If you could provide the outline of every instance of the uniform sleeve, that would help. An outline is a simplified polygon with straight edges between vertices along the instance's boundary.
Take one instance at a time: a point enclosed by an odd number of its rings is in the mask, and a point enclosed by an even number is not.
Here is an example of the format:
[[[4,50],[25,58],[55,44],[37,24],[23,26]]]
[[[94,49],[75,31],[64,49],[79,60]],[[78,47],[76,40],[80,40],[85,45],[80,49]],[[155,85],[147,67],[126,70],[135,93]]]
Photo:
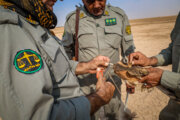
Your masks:
[[[62,100],[54,106],[53,111],[51,116],[51,120],[90,120],[90,113],[86,112],[89,111],[90,111],[90,105],[89,101],[86,97],[82,96],[82,97],[70,99],[71,100]]]
[[[125,57],[127,61],[127,58],[126,58],[130,53],[134,52],[135,48],[133,37],[131,30],[131,28],[128,18],[126,14],[124,14],[123,20],[124,18],[123,22],[124,26],[123,24],[123,35],[124,41],[123,39],[122,44],[123,52],[122,50],[123,54],[122,52],[123,57]]]
[[[172,44],[174,43],[170,43],[168,48],[165,49],[161,51],[159,55],[155,56],[158,60],[157,66],[167,65],[172,64]]]
[[[79,62],[72,60],[70,60],[71,70],[75,73],[76,68]]]
[[[173,91],[180,91],[180,73],[177,73],[168,71],[164,71],[161,79],[161,85],[164,86],[164,87],[169,89]]]
[[[180,12],[179,12],[176,22],[174,28],[171,33],[171,37],[170,35],[172,41],[169,45],[169,47],[168,48],[161,51],[159,55],[155,56],[158,60],[158,65],[157,63],[158,66],[172,64],[172,50],[174,42],[175,41],[177,36],[179,32],[178,33],[180,26],[180,21],[179,23],[180,19]]]
[[[34,73],[29,74],[23,73],[17,70],[14,65],[15,56],[22,50],[29,49],[27,50],[32,50],[40,54],[36,46],[20,27],[16,25],[6,24],[4,25],[0,25],[0,51],[4,51],[0,53],[0,97],[0,115],[3,120],[13,120],[14,118],[18,120],[23,120],[27,119],[36,120],[49,120],[47,119],[56,120],[54,119],[63,120],[81,120],[90,119],[90,104],[87,98],[83,96],[75,98],[55,101],[54,97],[52,95],[52,88],[53,90],[52,79],[49,70],[44,60],[43,59],[43,64],[42,68],[38,71]]]
[[[72,59],[72,55],[73,57],[75,53],[74,52],[74,47],[73,32],[72,31],[74,26],[68,22],[71,22],[71,20],[66,20],[64,28],[64,32],[62,40],[63,45],[67,54],[70,59]]]

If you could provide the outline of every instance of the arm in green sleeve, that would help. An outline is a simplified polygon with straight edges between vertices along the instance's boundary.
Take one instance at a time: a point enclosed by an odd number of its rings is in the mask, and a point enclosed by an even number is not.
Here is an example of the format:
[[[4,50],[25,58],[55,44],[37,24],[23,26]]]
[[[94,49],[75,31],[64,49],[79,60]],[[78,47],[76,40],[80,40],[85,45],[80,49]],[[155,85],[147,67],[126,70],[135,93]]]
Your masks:
[[[167,65],[172,64],[172,44],[174,43],[170,43],[168,48],[165,49],[161,51],[159,55],[155,56],[158,60],[157,66]]]
[[[164,87],[169,89],[173,91],[180,91],[180,73],[177,73],[168,71],[164,71],[161,79],[161,85],[164,86]]]

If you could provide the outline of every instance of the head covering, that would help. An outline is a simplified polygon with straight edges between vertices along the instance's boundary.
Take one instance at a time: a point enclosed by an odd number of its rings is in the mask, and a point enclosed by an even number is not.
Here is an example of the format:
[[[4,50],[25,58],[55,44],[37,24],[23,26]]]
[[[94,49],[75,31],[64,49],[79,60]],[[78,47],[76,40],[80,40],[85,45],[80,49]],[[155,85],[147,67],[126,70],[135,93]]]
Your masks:
[[[57,19],[54,13],[49,9],[46,6],[42,1],[43,0],[0,0],[0,5],[7,9],[13,10],[14,11],[26,18],[28,21],[32,23],[39,22],[40,25],[48,29],[50,29],[55,28],[55,27],[57,24]]]

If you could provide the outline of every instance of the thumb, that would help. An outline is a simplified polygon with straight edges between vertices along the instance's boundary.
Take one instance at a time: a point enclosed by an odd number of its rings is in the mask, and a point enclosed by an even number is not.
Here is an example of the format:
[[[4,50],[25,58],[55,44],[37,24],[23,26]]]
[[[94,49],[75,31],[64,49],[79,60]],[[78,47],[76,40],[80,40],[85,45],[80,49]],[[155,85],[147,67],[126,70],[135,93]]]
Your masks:
[[[144,76],[146,77],[142,77],[139,81],[139,82],[144,83],[147,81],[148,77],[149,76]]]
[[[97,80],[98,79],[96,86],[97,89],[100,88],[101,85],[104,84],[104,83],[106,79],[104,78],[103,77],[103,73],[102,72],[104,71],[98,71],[97,75],[98,74]]]

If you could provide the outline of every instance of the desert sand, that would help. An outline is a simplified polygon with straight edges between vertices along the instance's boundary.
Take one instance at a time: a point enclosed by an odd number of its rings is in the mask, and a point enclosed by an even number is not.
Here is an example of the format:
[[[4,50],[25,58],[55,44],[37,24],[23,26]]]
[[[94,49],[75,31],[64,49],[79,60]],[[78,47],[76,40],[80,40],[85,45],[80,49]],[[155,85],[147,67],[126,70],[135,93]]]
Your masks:
[[[136,51],[141,51],[148,56],[152,56],[158,54],[162,49],[167,48],[169,43],[171,42],[170,38],[170,34],[174,26],[175,22],[176,16],[169,16],[167,17],[163,17],[144,19],[134,20],[130,20],[131,28],[132,26],[132,31],[136,48]],[[128,107],[131,111],[136,113],[134,120],[158,120],[158,117],[160,112],[165,106],[168,103],[169,97],[160,91],[159,89],[155,88],[150,91],[147,91],[141,92],[140,85],[138,85],[135,90],[135,94],[133,94],[129,95],[128,106]],[[64,29],[63,27],[59,27],[53,30],[57,37],[62,38],[62,36]],[[121,89],[122,98],[123,102],[125,101],[126,93],[125,86],[124,82]],[[163,69],[167,70],[171,70],[171,64],[170,66],[160,67]]]

